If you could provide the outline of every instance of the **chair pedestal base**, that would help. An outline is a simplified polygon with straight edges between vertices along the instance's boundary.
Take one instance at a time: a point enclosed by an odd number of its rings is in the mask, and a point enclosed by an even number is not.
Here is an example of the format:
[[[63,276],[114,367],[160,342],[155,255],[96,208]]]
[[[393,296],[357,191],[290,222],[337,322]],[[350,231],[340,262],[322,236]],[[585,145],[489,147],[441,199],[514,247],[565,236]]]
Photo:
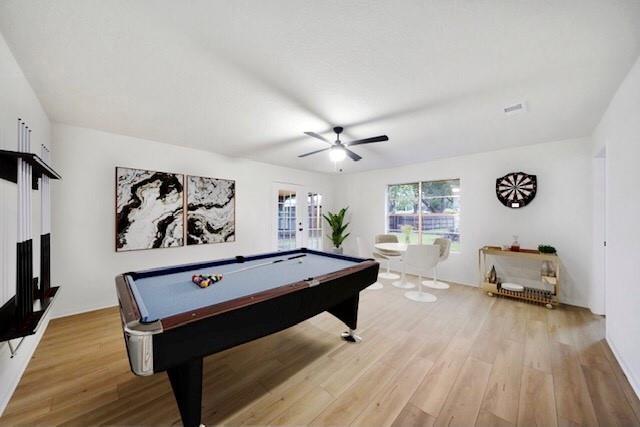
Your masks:
[[[382,279],[391,280],[399,279],[400,275],[394,273],[386,272],[382,272],[378,274],[378,278]]]
[[[420,291],[410,291],[405,293],[405,297],[411,300],[418,302],[425,302],[423,303],[431,302],[435,302],[437,301],[437,297],[431,294]]]
[[[434,289],[449,289],[450,287],[447,283],[431,280],[427,281],[423,281],[422,284],[427,287]]]
[[[412,289],[416,287],[416,285],[407,281],[399,280],[400,281],[395,281],[391,284],[395,287],[402,289]]]
[[[381,283],[377,282],[374,283],[366,288],[367,289],[371,290],[375,290],[382,289],[384,287]]]

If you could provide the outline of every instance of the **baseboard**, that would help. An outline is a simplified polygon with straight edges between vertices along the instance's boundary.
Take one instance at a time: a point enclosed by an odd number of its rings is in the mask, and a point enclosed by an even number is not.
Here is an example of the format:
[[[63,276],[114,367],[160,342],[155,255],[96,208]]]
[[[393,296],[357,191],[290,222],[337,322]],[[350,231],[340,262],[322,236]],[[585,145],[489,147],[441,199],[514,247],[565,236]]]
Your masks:
[[[85,307],[78,310],[58,312],[54,312],[51,316],[51,319],[56,319],[76,315],[90,312],[94,311],[113,307],[118,305],[116,301],[115,303],[111,303],[104,305],[98,305],[90,307]]]
[[[606,335],[605,339],[608,345],[626,377],[633,390],[638,398],[640,399],[640,382],[635,378],[622,357],[621,357],[619,352],[615,345],[610,338]]]

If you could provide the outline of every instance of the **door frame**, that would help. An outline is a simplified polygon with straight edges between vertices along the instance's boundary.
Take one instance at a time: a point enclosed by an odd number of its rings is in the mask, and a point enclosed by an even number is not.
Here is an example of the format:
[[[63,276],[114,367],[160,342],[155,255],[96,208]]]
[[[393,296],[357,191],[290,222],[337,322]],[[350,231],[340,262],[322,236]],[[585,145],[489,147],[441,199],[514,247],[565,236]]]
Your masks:
[[[296,192],[296,247],[306,247],[308,242],[308,224],[307,220],[308,210],[308,193],[314,193],[321,194],[323,198],[323,206],[325,206],[326,202],[322,193],[311,188],[303,185],[285,182],[273,182],[271,195],[272,227],[272,249],[278,251],[278,201],[279,191],[283,190],[288,191]]]

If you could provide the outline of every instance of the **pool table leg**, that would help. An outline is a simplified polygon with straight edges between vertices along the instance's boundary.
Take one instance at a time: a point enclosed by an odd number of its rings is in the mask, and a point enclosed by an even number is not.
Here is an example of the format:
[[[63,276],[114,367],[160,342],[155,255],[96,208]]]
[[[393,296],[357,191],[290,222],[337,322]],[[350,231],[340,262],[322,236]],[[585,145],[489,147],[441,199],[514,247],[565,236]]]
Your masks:
[[[197,427],[201,425],[202,376],[203,372],[203,358],[196,358],[175,367],[168,369],[167,372],[171,383],[181,416],[182,422],[185,427]]]
[[[361,337],[356,334],[358,310],[359,298],[359,293],[328,310],[333,315],[345,323],[349,328],[349,330],[340,334],[345,341],[356,343],[361,341]]]

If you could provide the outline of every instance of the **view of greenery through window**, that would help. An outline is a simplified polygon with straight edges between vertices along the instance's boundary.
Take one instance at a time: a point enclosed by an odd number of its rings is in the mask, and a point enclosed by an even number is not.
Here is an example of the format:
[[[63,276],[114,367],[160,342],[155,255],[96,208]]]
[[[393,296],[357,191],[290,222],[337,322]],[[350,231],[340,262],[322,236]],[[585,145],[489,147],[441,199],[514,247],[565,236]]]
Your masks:
[[[451,251],[459,252],[460,246],[459,220],[460,214],[460,179],[430,181],[402,184],[389,185],[387,192],[387,232],[398,235],[401,242],[406,242],[408,237],[410,243],[418,243],[431,244],[435,238],[444,237],[452,241]],[[408,231],[410,226],[410,234],[405,235],[404,231]]]

